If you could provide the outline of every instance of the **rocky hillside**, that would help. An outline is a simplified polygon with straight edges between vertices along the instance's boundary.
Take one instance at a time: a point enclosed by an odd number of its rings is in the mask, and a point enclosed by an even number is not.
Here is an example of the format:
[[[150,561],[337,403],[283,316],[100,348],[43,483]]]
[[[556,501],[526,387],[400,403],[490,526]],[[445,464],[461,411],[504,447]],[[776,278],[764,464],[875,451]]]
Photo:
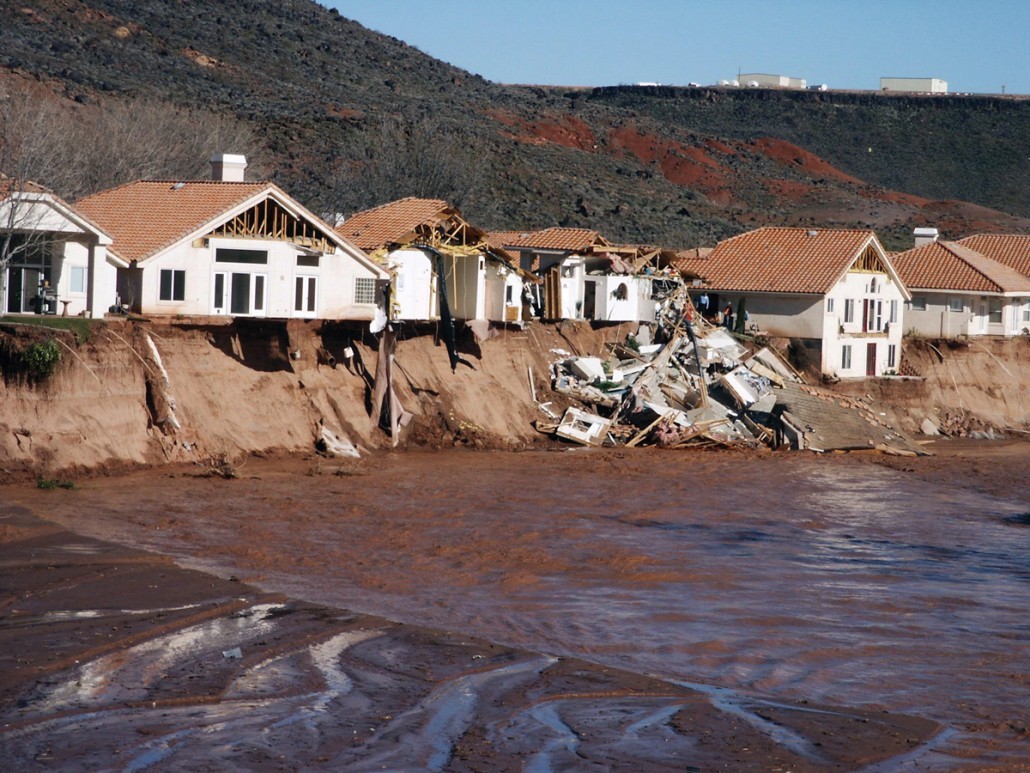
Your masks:
[[[586,91],[499,86],[433,59],[398,40],[380,35],[308,0],[267,3],[250,0],[174,2],[170,0],[28,0],[0,5],[0,82],[9,89],[29,86],[72,104],[83,115],[132,99],[156,98],[234,118],[255,129],[254,147],[230,149],[267,159],[267,174],[315,210],[349,212],[406,194],[442,196],[459,205],[472,221],[488,228],[542,227],[556,224],[597,228],[614,240],[657,243],[678,248],[709,244],[727,235],[762,224],[875,226],[890,246],[904,247],[914,225],[939,225],[949,238],[986,230],[1030,231],[1030,160],[1023,151],[1030,143],[1030,102],[1011,98],[921,98],[751,90],[620,88]]]

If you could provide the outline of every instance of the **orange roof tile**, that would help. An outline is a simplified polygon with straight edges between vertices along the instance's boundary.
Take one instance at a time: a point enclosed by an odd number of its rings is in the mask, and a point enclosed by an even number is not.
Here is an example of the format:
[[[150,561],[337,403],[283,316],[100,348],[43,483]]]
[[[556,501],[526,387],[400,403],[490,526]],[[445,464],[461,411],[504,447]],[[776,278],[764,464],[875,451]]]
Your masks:
[[[732,237],[719,243],[707,257],[685,261],[691,270],[702,276],[709,288],[732,291],[821,294],[827,293],[870,243],[880,245],[872,230],[816,229],[765,227]]]
[[[458,212],[445,201],[408,197],[354,214],[335,229],[338,234],[369,253],[393,243],[402,243],[415,234],[416,228],[423,225],[433,225]]]
[[[1030,235],[1000,234],[978,234],[959,240],[958,243],[975,251],[984,256],[1016,270],[1026,276],[1030,276]]]
[[[937,241],[892,256],[892,261],[905,284],[911,289],[951,290],[995,293],[1016,292],[1030,292],[1030,279],[1012,268],[985,256],[960,243]]]
[[[273,190],[288,200],[288,196],[272,183],[265,182],[165,181],[138,181],[92,195],[77,202],[75,207],[113,237],[112,251],[126,260],[144,260],[206,226],[264,191]]]
[[[599,244],[607,244],[597,231],[581,228],[552,227],[542,230],[526,232],[510,231],[494,233],[504,235],[512,240],[503,242],[505,247],[554,250],[573,252],[580,252],[585,251]]]
[[[706,260],[712,251],[712,248],[702,247],[678,251],[675,258],[672,262],[672,266],[685,277],[690,278],[696,277],[701,275],[706,264]]]
[[[528,234],[529,232],[513,230],[506,230],[504,231],[493,231],[486,234],[487,241],[492,245],[502,248],[516,245],[518,240]]]

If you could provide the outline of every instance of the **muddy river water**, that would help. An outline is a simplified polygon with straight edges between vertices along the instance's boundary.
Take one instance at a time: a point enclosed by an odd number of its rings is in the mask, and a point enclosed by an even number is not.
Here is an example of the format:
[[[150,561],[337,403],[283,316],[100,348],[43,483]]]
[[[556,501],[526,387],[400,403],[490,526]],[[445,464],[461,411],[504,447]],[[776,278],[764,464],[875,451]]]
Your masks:
[[[79,532],[173,555],[181,562],[308,600],[474,635],[552,655],[569,655],[694,686],[909,713],[937,720],[947,728],[920,764],[936,768],[1021,765],[1030,746],[1030,507],[1024,486],[986,490],[941,470],[926,476],[900,466],[807,457],[750,458],[737,455],[568,451],[522,453],[394,453],[351,465],[314,460],[254,461],[232,482],[153,472],[86,482],[75,491],[55,493],[41,513]]]

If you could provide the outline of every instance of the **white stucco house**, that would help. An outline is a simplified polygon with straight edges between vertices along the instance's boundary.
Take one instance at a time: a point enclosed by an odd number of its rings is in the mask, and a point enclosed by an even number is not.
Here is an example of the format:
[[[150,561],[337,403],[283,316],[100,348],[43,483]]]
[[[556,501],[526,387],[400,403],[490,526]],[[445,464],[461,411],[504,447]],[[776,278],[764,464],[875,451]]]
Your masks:
[[[0,272],[0,310],[7,314],[51,314],[100,317],[115,303],[116,271],[128,265],[109,251],[111,236],[84,214],[38,184],[28,182],[17,184],[9,178],[0,176],[0,258],[4,263]]]
[[[371,320],[381,302],[377,282],[386,282],[389,273],[273,183],[244,181],[245,157],[221,154],[212,158],[213,179],[192,181],[158,180],[137,181],[84,198],[75,206],[114,238],[111,250],[125,265],[118,269],[117,290],[120,304],[137,314]]]
[[[683,262],[684,268],[703,279],[695,294],[707,292],[712,310],[730,305],[735,313],[742,298],[748,315],[748,326],[770,336],[803,339],[818,351],[822,373],[843,378],[878,376],[898,371],[904,324],[904,303],[912,298],[874,232],[866,230],[783,228],[768,227],[745,233],[719,243],[708,255]]]
[[[467,321],[516,322],[521,319],[523,287],[537,281],[531,274],[520,269],[511,255],[488,240],[486,233],[465,221],[458,210],[442,200],[409,197],[354,214],[336,227],[336,233],[362,249],[390,274],[389,319],[400,321],[434,321],[441,317],[440,292],[446,290],[447,306],[453,318]]]
[[[943,338],[990,335],[1009,336],[1030,334],[1030,278],[1015,268],[988,257],[962,242],[939,241],[933,228],[933,236],[928,242],[893,256],[892,261],[913,296],[905,312],[905,332]],[[999,237],[992,240],[1000,246],[1019,244],[1019,237]],[[983,237],[969,237],[968,244],[984,241]],[[1030,237],[1022,237],[1029,249]],[[1030,263],[1030,248],[1027,259]]]

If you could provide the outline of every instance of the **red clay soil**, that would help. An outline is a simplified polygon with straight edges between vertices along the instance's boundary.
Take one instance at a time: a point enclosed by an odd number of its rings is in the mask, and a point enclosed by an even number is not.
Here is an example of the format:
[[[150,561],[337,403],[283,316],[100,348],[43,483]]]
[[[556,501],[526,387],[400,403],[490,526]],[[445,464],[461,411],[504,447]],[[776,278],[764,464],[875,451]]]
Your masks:
[[[727,205],[732,200],[730,173],[702,149],[664,140],[653,135],[644,133],[633,127],[621,127],[612,131],[609,136],[610,145],[618,150],[627,151],[646,164],[658,163],[665,178],[676,184],[701,191],[716,203]]]
[[[754,148],[768,157],[782,164],[796,167],[816,178],[828,178],[863,186],[863,181],[846,174],[814,154],[786,141],[770,137],[755,139],[751,144]]]

